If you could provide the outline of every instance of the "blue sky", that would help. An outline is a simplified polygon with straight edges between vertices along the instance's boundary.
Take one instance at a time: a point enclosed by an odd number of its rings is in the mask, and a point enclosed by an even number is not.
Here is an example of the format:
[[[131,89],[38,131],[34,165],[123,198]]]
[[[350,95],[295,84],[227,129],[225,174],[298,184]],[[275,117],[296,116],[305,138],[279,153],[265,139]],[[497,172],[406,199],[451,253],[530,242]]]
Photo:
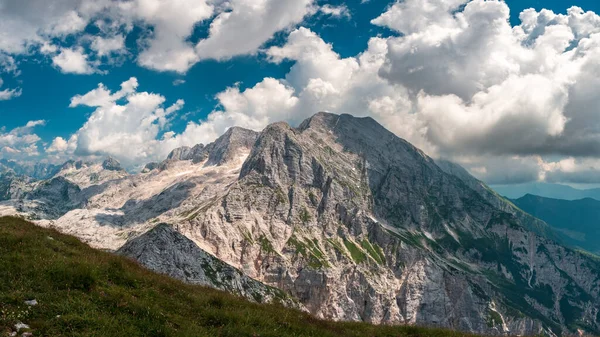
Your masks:
[[[466,166],[472,173],[491,183],[514,183],[539,180],[583,184],[600,182],[595,166],[600,148],[595,142],[596,128],[572,116],[569,109],[576,106],[597,107],[594,93],[576,94],[586,79],[579,68],[566,80],[554,69],[583,67],[584,59],[568,61],[569,47],[554,53],[534,46],[538,33],[525,29],[511,52],[481,50],[463,39],[474,37],[468,30],[478,22],[475,14],[463,22],[459,21],[469,13],[501,18],[489,37],[482,32],[482,43],[498,46],[507,30],[520,25],[519,12],[534,7],[539,25],[569,30],[571,48],[592,37],[595,31],[568,23],[567,9],[576,5],[592,13],[573,13],[592,28],[600,25],[593,16],[600,11],[600,3],[588,0],[553,1],[521,0],[494,1],[426,0],[436,11],[427,13],[419,1],[301,1],[265,2],[260,14],[245,13],[252,0],[237,0],[223,6],[223,1],[180,1],[178,9],[163,1],[159,11],[150,8],[147,0],[131,0],[131,6],[118,8],[109,0],[98,1],[98,8],[90,9],[89,0],[54,0],[55,10],[45,10],[48,2],[36,0],[25,5],[15,0],[0,0],[0,19],[12,19],[0,28],[6,36],[15,36],[14,41],[0,42],[0,90],[16,90],[10,99],[0,100],[0,147],[5,146],[0,156],[25,161],[61,161],[69,158],[115,156],[132,169],[162,157],[171,147],[213,139],[232,123],[256,129],[280,119],[295,123],[319,109],[373,116],[390,129],[436,157],[448,157]],[[129,129],[110,130],[110,124],[87,123],[102,116],[111,116],[107,105],[100,107],[85,101],[70,108],[71,98],[96,90],[100,82],[114,94],[132,76],[136,81],[135,90],[113,99],[111,107],[125,106],[133,92],[158,95],[165,101],[155,102],[145,116],[155,119],[149,131],[137,128],[129,136],[118,138]],[[522,112],[498,112],[502,99],[490,100],[492,89],[509,90],[521,85],[527,88],[547,85],[558,96],[546,97],[530,94],[515,105],[530,107]],[[96,50],[91,40],[124,36],[124,45],[101,53]],[[226,24],[231,24],[231,35],[219,36],[210,26],[230,12],[238,15]],[[388,48],[395,45],[402,52],[409,42],[420,52],[432,52],[414,59]],[[126,140],[150,144],[148,149],[130,151],[118,147]],[[449,31],[460,29],[460,34],[437,36],[433,26]],[[543,58],[549,65],[532,71],[533,58]],[[542,21],[543,8],[564,16]],[[478,134],[466,135],[460,129],[474,130],[467,122],[482,126]],[[210,123],[200,124],[216,109],[224,112]],[[470,64],[462,59],[449,59],[449,55],[476,55]],[[510,25],[501,26],[504,8],[510,8]],[[590,134],[577,138],[575,128],[585,125]],[[545,42],[561,40],[565,35],[548,33]],[[36,151],[32,151],[33,137],[14,143],[17,136],[34,135]],[[473,64],[487,64],[489,59],[500,65],[474,69]],[[450,106],[458,115],[430,110]],[[362,53],[372,56],[373,64],[359,60]],[[174,106],[163,118],[155,110]],[[193,61],[178,61],[185,53],[192,53]],[[42,120],[46,123],[24,128],[28,122]],[[454,95],[457,106],[448,105],[449,95]],[[442,40],[430,46],[427,36]],[[436,120],[449,119],[441,130]],[[589,118],[596,111],[586,111],[582,118]],[[241,27],[249,27],[246,38]],[[457,78],[441,76],[445,71]],[[123,125],[143,122],[123,121]],[[574,95],[582,101],[570,101]],[[115,137],[104,137],[114,131]]]

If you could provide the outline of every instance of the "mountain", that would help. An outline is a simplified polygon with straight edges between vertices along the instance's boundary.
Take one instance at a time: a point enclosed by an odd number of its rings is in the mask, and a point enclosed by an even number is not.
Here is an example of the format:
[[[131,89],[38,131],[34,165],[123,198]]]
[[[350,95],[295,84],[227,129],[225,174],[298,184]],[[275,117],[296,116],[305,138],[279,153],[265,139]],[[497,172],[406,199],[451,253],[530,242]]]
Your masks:
[[[128,176],[127,172],[121,168],[119,162],[112,158],[108,158],[104,162],[100,163],[67,160],[62,166],[56,166],[53,175],[44,180],[37,180],[34,175],[30,176],[26,174],[19,175],[12,169],[3,171],[0,175],[0,213],[13,214],[18,213],[27,214],[29,219],[42,220],[54,220],[60,218],[71,210],[85,208],[88,192],[82,190],[92,186],[96,187],[104,182],[117,180]]]
[[[62,177],[82,188],[98,185],[108,181],[116,180],[127,177],[129,174],[124,170],[116,159],[110,157],[100,163],[77,161],[69,161],[63,164],[59,171],[52,177]]]
[[[600,188],[580,190],[567,185],[538,182],[529,183],[510,185],[492,185],[493,189],[500,194],[508,198],[515,199],[520,198],[528,194],[542,196],[542,197],[567,200],[577,200],[587,198],[592,198],[600,201]]]
[[[0,216],[0,300],[2,312],[0,319],[0,334],[12,336],[17,322],[29,326],[21,330],[19,336],[25,336],[31,332],[34,336],[109,336],[113,337],[182,336],[207,337],[217,336],[232,337],[311,337],[363,336],[384,337],[400,336],[415,337],[470,337],[463,333],[436,329],[399,326],[376,326],[363,323],[346,323],[318,320],[306,313],[276,305],[257,304],[225,292],[197,285],[186,284],[172,278],[149,271],[127,258],[93,249],[73,237],[61,234],[54,230],[43,229],[21,219]],[[30,306],[24,302],[32,300],[38,305]]]
[[[514,204],[532,215],[545,221],[566,237],[569,244],[586,250],[596,254],[600,254],[600,201],[590,198],[570,201],[566,200],[546,198],[529,194],[518,199],[512,200]]]
[[[0,159],[0,175],[8,171],[12,171],[15,174],[21,176],[27,176],[37,180],[41,180],[50,178],[55,175],[58,171],[60,167],[56,165],[44,163],[26,164],[19,163],[15,161],[4,159]]]
[[[259,282],[279,289],[296,299],[312,314],[320,318],[378,323],[437,326],[490,335],[565,335],[580,330],[600,334],[600,261],[592,256],[567,248],[559,243],[562,237],[544,222],[524,212],[452,163],[436,162],[409,143],[397,137],[370,118],[318,113],[295,128],[283,123],[272,124],[259,133],[234,127],[213,143],[175,150],[164,162],[141,173],[84,185],[76,196],[83,206],[68,211],[57,219],[46,219],[35,222],[76,236],[97,248],[116,250],[164,222],[192,241],[202,250]],[[167,274],[185,274],[185,267],[173,269],[170,264],[158,270]],[[155,250],[149,250],[143,260],[159,260],[164,258]],[[189,252],[183,249],[168,255],[185,257]],[[32,215],[12,209],[13,214]]]

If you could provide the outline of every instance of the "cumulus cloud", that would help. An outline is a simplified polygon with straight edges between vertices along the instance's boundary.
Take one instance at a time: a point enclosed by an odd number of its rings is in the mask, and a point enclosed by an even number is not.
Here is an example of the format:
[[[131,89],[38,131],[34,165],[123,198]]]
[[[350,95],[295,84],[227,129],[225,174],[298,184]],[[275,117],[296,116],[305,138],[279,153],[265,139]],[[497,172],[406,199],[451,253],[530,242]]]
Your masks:
[[[15,59],[8,55],[0,53],[0,74],[12,74],[12,76],[19,76]],[[0,90],[0,101],[9,100],[21,96],[22,92],[22,88],[8,88]],[[0,89],[3,85],[4,81],[0,76]]]
[[[524,11],[521,15],[522,24],[512,28],[508,22],[509,9],[506,3],[498,1],[456,1],[428,0],[426,7],[419,1],[398,2],[372,22],[398,31],[405,35],[388,39],[388,49],[385,62],[378,74],[392,83],[404,86],[417,97],[418,113],[428,126],[427,137],[441,152],[456,153],[539,155],[559,154],[566,155],[599,155],[597,146],[589,146],[597,140],[597,132],[578,133],[583,123],[589,126],[591,101],[597,99],[598,95],[589,95],[597,77],[598,49],[600,22],[596,14],[573,7],[564,15],[545,10],[538,12],[532,9]]]
[[[244,90],[234,85],[217,95],[218,107],[201,122],[191,122],[181,134],[170,131],[167,123],[183,105],[182,101],[165,107],[166,98],[158,94],[137,91],[137,80],[131,79],[116,93],[101,85],[86,94],[73,97],[71,106],[88,106],[95,109],[87,123],[72,138],[55,140],[48,149],[82,154],[110,154],[131,165],[158,159],[174,147],[211,141],[233,124],[259,130],[269,123],[284,120],[294,124],[320,110],[372,116],[394,132],[430,154],[458,161],[487,182],[509,183],[539,180],[594,181],[595,159],[600,157],[600,120],[597,116],[600,98],[594,89],[600,86],[600,16],[577,7],[569,8],[565,14],[527,9],[520,14],[521,24],[511,27],[507,2],[488,0],[407,0],[395,2],[371,23],[398,32],[392,37],[371,37],[366,50],[353,57],[341,57],[332,46],[308,28],[293,28],[307,16],[319,12],[323,15],[343,16],[350,12],[345,7],[317,6],[313,0],[292,1],[285,0],[179,1],[134,0],[126,2],[98,2],[93,5],[85,0],[62,0],[77,3],[75,12],[54,8],[50,20],[29,18],[37,29],[26,37],[20,36],[22,50],[36,43],[55,60],[67,50],[77,52],[78,48],[49,44],[45,37],[73,34],[92,21],[108,35],[99,40],[91,40],[90,52],[72,56],[81,62],[62,62],[74,73],[96,72],[95,58],[123,49],[119,39],[109,41],[109,37],[126,36],[127,29],[117,35],[112,27],[140,26],[149,32],[140,42],[139,64],[152,69],[184,73],[195,63],[205,59],[226,59],[245,54],[264,53],[271,63],[294,62],[284,78],[267,78]],[[199,22],[210,24],[207,36],[194,44],[189,39]],[[260,50],[275,33],[289,29],[284,44]],[[9,53],[8,49],[1,41],[0,52]],[[123,142],[133,145],[126,149],[117,146]],[[64,24],[55,24],[60,17]]]
[[[554,162],[545,162],[541,164],[543,171],[543,179],[548,182],[557,183],[588,184],[595,184],[600,182],[600,160],[593,158],[574,158],[570,157]]]
[[[266,0],[262,1],[242,0],[233,0],[228,3],[228,9],[222,12],[211,22],[209,36],[205,39],[199,41],[195,49],[200,59],[227,59],[238,55],[255,53],[261,45],[268,40],[277,32],[298,23],[308,14],[314,12],[313,0]]]
[[[38,143],[42,140],[38,135],[34,133],[34,128],[45,125],[45,120],[35,120],[33,121],[29,121],[26,125],[7,131],[3,129],[0,129],[0,153],[4,158],[24,159],[28,157],[39,155],[38,148]]]
[[[46,148],[46,152],[51,153],[57,153],[66,152],[68,149],[69,145],[67,141],[64,138],[60,137],[56,137],[48,148]]]
[[[17,64],[14,58],[11,56],[0,52],[0,73],[11,73],[15,75],[19,75],[19,72],[17,68]]]
[[[84,52],[82,48],[72,49],[66,48],[61,50],[59,54],[53,57],[52,60],[53,64],[60,69],[60,71],[64,73],[83,74],[90,74],[95,72],[95,70],[88,62],[88,56]]]
[[[206,138],[201,134],[188,134],[196,130],[197,124],[191,122],[188,126],[189,131],[180,134],[176,134],[168,130],[169,122],[184,106],[184,101],[180,99],[165,107],[166,98],[160,94],[145,92],[137,92],[138,82],[136,78],[131,78],[121,84],[120,90],[112,91],[103,84],[99,84],[97,88],[82,95],[76,95],[71,100],[70,107],[88,107],[94,109],[87,121],[77,132],[70,136],[68,140],[62,137],[56,137],[46,149],[46,153],[58,160],[71,156],[90,157],[99,157],[112,156],[118,159],[127,167],[131,169],[137,168],[150,161],[162,160],[175,147],[186,145],[193,145]]]
[[[108,56],[113,53],[122,53],[125,48],[125,37],[122,35],[118,35],[106,38],[101,36],[95,36],[92,40],[90,48],[96,52],[100,56]]]
[[[191,34],[195,24],[209,18],[213,15],[214,6],[208,1],[202,0],[182,0],[170,1],[138,0],[121,4],[121,9],[130,17],[140,20],[148,26],[153,28],[152,34],[144,41],[145,47],[138,57],[138,63],[143,66],[162,71],[169,71],[184,72],[198,60],[192,45],[186,41]]]

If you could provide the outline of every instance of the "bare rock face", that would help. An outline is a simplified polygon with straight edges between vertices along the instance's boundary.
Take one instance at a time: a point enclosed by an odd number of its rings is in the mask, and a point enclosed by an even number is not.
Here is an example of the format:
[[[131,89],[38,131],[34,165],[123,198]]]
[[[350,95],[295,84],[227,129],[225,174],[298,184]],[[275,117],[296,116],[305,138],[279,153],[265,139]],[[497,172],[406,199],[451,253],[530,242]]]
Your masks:
[[[173,162],[182,161],[192,161],[193,164],[203,163],[207,166],[216,165],[221,165],[234,160],[243,153],[247,153],[252,147],[258,136],[257,132],[237,127],[231,127],[227,132],[212,143],[207,145],[199,144],[192,148],[188,147],[181,147],[173,150],[169,155],[166,160],[159,165],[160,170],[168,169]]]
[[[208,145],[204,150],[209,154],[208,157],[207,165],[220,165],[230,161],[240,154],[238,153],[245,149],[251,149],[255,142],[258,136],[258,133],[253,131],[237,127],[232,127],[222,136],[218,138],[215,142]]]
[[[142,173],[146,173],[150,172],[159,167],[159,163],[153,162],[152,162],[145,165],[142,171]]]
[[[190,156],[192,149],[189,147],[186,146],[178,148],[175,149],[168,155],[167,160],[173,160],[177,161],[184,160],[188,160]]]
[[[44,219],[56,219],[63,215],[69,211],[78,208],[83,207],[85,203],[81,200],[80,195],[81,189],[75,184],[62,177],[57,177],[48,180],[35,183],[29,186],[29,191],[24,192],[16,204],[19,209],[34,214],[33,218]]]
[[[259,303],[280,303],[290,307],[298,308],[299,304],[279,289],[267,286],[245,275],[241,272],[198,247],[195,243],[166,224],[159,224],[153,229],[137,238],[131,240],[118,250],[118,253],[133,258],[149,269],[162,273],[189,283],[207,286],[223,290],[249,299]]]
[[[108,157],[102,164],[102,168],[106,170],[113,171],[124,171],[124,169],[122,168],[120,163],[115,159],[111,157]]]
[[[60,166],[55,165],[47,163],[42,163],[38,162],[34,163],[21,163],[11,160],[0,158],[0,175],[8,172],[9,171],[18,176],[28,177],[28,178],[36,180],[41,180],[50,178],[56,174],[60,168]]]

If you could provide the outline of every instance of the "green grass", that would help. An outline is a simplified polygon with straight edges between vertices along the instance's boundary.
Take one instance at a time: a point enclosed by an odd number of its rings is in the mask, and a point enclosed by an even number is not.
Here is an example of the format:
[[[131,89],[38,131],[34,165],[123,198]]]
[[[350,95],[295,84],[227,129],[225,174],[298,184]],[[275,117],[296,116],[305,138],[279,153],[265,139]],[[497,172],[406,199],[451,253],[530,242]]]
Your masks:
[[[361,241],[361,245],[378,264],[383,265],[385,264],[385,256],[382,249],[377,245],[373,245],[367,240],[365,239]]]
[[[306,260],[307,258],[308,266],[309,267],[316,270],[324,268],[329,268],[330,266],[325,257],[316,240],[314,241],[307,240],[306,242],[292,234],[287,243],[287,244],[295,250],[297,254],[303,256]]]
[[[350,253],[352,258],[355,263],[359,264],[363,262],[367,259],[367,257],[363,251],[359,248],[352,242],[348,240],[344,239],[344,244]]]
[[[0,336],[7,335],[17,320],[29,324],[34,336],[179,336],[323,336],[456,337],[469,335],[453,331],[415,327],[376,326],[363,323],[339,323],[320,320],[304,313],[279,306],[254,304],[229,294],[208,288],[184,284],[168,277],[154,273],[125,258],[90,248],[76,239],[53,230],[43,229],[21,219],[6,217],[0,219]],[[35,298],[40,304],[29,309],[22,302]]]

